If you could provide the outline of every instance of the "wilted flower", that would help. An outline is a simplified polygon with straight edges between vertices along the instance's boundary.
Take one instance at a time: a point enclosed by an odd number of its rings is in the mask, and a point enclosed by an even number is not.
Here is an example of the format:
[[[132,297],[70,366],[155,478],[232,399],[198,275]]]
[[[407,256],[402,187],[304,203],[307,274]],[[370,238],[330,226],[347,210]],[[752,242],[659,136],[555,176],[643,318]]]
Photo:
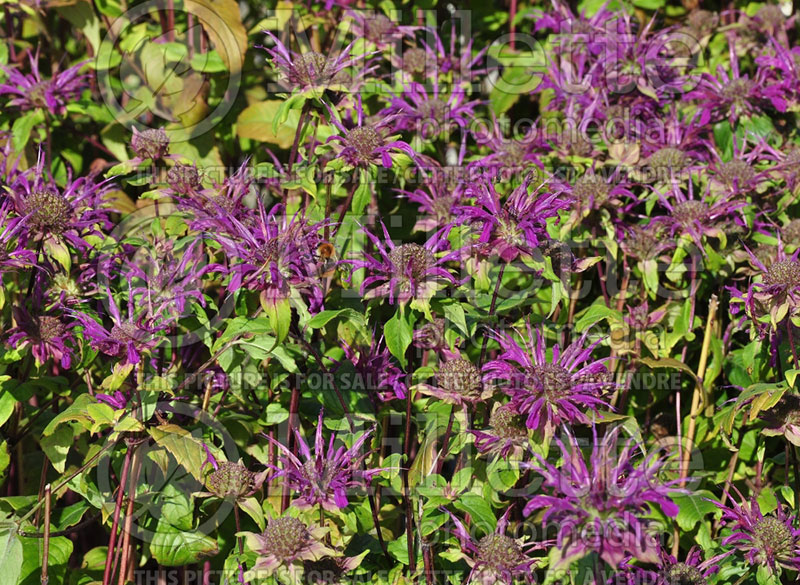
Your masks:
[[[365,551],[356,557],[324,557],[318,560],[308,560],[303,563],[304,580],[307,585],[336,585],[343,582],[345,575],[359,567],[363,558],[369,551]]]
[[[310,528],[297,518],[290,516],[281,516],[269,520],[265,529],[262,534],[245,533],[247,547],[258,554],[258,559],[251,571],[260,577],[268,577],[280,569],[286,569],[293,577],[302,569],[303,563],[307,561],[316,561],[335,552],[324,545],[320,540],[326,531],[318,527]],[[247,573],[244,578],[249,578]]]
[[[767,265],[748,249],[751,264],[761,272],[759,280],[750,283],[746,291],[741,291],[734,287],[727,287],[731,294],[731,312],[736,315],[742,308],[754,327],[762,337],[773,331],[777,331],[786,319],[800,314],[800,269],[800,247],[791,256],[787,255],[781,242],[778,247],[776,256],[772,262]]]
[[[763,435],[774,436],[782,435],[791,443],[796,446],[800,446],[800,396],[793,394],[784,394],[776,405],[766,411],[760,413],[760,418],[765,421],[766,426],[762,431]]]
[[[166,177],[167,183],[172,190],[181,195],[188,195],[200,189],[202,185],[200,175],[196,165],[191,165],[182,163],[178,163],[169,169]]]
[[[555,567],[565,567],[593,551],[613,567],[617,567],[628,555],[643,562],[659,563],[659,548],[654,534],[650,532],[647,517],[653,509],[659,509],[670,518],[678,514],[679,508],[668,496],[675,490],[658,479],[667,461],[658,454],[645,455],[636,463],[636,453],[642,448],[634,439],[620,440],[621,427],[615,427],[599,440],[594,427],[591,457],[586,461],[575,436],[566,430],[567,444],[556,438],[562,460],[556,465],[536,455],[538,462],[529,464],[530,468],[543,476],[545,493],[533,496],[526,505],[524,513],[528,515],[543,509],[542,522],[555,522],[559,526],[557,545],[560,549],[560,559],[555,563]]]
[[[496,407],[492,412],[489,419],[489,428],[482,430],[472,430],[468,431],[475,436],[475,445],[480,453],[496,455],[506,459],[513,453],[519,454],[527,443],[529,438],[524,416],[518,413],[512,404],[504,404]]]
[[[360,294],[366,298],[388,297],[390,304],[399,303],[403,304],[413,299],[425,302],[443,285],[456,282],[455,278],[442,264],[457,257],[459,251],[451,252],[441,257],[440,253],[450,247],[446,238],[452,226],[446,226],[434,233],[425,244],[407,243],[395,245],[389,235],[385,225],[381,224],[383,230],[384,242],[367,230],[363,232],[375,246],[380,256],[376,257],[366,252],[362,253],[362,259],[352,259],[347,261],[356,268],[366,268],[367,276],[361,284]],[[380,283],[375,287],[371,286]]]
[[[416,387],[422,393],[437,397],[441,400],[458,405],[475,404],[488,398],[491,394],[491,389],[485,388],[482,379],[480,369],[471,362],[461,357],[457,357],[441,361],[436,376],[436,385],[421,384]]]
[[[518,576],[529,575],[536,560],[527,555],[532,548],[541,548],[541,543],[530,542],[526,543],[523,539],[515,539],[506,534],[508,527],[508,517],[512,507],[509,507],[497,523],[495,531],[487,534],[479,539],[474,538],[459,519],[448,511],[451,519],[455,526],[455,533],[459,540],[462,551],[462,556],[471,569],[466,584],[476,582],[482,585],[492,585],[496,584],[511,585]]]
[[[276,472],[270,477],[270,481],[282,476],[290,488],[300,495],[293,502],[293,506],[304,509],[319,505],[328,510],[344,509],[348,504],[347,491],[356,487],[362,486],[383,469],[359,469],[370,452],[361,452],[363,446],[373,431],[364,432],[349,449],[342,446],[335,448],[335,434],[331,436],[326,450],[322,436],[323,422],[323,413],[320,409],[316,430],[313,455],[296,427],[294,429],[301,460],[282,444],[270,438],[271,442],[277,446],[282,454],[281,460],[282,468],[272,467]]]
[[[81,62],[61,72],[56,72],[52,78],[46,79],[42,77],[38,65],[38,52],[34,54],[29,52],[30,74],[24,74],[17,70],[0,65],[0,69],[4,71],[8,77],[6,83],[0,84],[0,94],[16,96],[10,100],[9,105],[16,106],[24,111],[41,108],[57,115],[63,115],[66,111],[67,104],[78,99],[83,89],[87,87],[87,76],[78,74],[80,70],[87,62]]]
[[[65,369],[71,366],[74,338],[71,331],[72,325],[67,323],[58,315],[36,312],[32,313],[23,307],[18,305],[13,311],[16,327],[9,331],[8,343],[13,347],[20,348],[30,346],[32,354],[38,364],[44,364],[51,357]]]
[[[562,351],[557,343],[552,349],[552,357],[548,360],[545,338],[541,330],[527,323],[528,339],[522,347],[510,334],[497,331],[492,333],[492,337],[500,343],[500,355],[483,366],[486,380],[500,380],[504,391],[512,397],[510,403],[516,411],[525,417],[527,427],[550,434],[560,423],[586,423],[590,420],[586,412],[612,408],[601,396],[608,387],[606,359],[592,360],[592,351],[599,344],[599,340],[584,348],[586,334]]]
[[[169,138],[164,128],[153,129],[149,128],[140,132],[134,127],[131,142],[131,147],[138,159],[143,160],[149,159],[154,162],[163,158],[168,154],[169,146]]]
[[[267,471],[257,473],[250,471],[240,462],[223,461],[218,463],[214,469],[208,473],[205,479],[205,484],[209,492],[202,492],[201,495],[212,495],[222,499],[242,500],[251,496],[259,490],[266,479]]]
[[[731,506],[725,506],[717,502],[712,502],[722,510],[721,523],[731,531],[722,541],[723,546],[733,546],[734,550],[744,554],[749,564],[766,566],[772,575],[777,574],[784,568],[796,571],[800,571],[800,529],[795,527],[792,515],[780,503],[773,514],[763,515],[757,497],[752,497],[749,502],[740,494],[741,502],[731,501]]]

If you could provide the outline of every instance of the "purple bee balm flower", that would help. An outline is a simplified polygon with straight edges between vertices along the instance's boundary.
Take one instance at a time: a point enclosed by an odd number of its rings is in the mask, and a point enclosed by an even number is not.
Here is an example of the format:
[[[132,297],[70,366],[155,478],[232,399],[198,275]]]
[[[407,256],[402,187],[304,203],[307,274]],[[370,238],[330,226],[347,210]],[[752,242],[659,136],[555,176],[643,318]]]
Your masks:
[[[491,176],[500,178],[500,180],[509,180],[516,175],[525,176],[533,166],[543,170],[543,164],[535,151],[547,149],[547,143],[542,139],[542,135],[535,127],[531,127],[524,136],[514,137],[506,137],[505,133],[497,119],[493,117],[493,125],[487,132],[473,133],[478,144],[487,151],[485,155],[481,155],[476,159],[470,162],[468,166],[472,169],[485,169]]]
[[[462,202],[465,196],[463,184],[451,187],[443,180],[434,179],[425,183],[423,187],[417,188],[413,192],[401,190],[396,191],[401,195],[418,205],[420,218],[415,222],[414,231],[420,231],[431,232],[456,222],[455,211]]]
[[[412,36],[417,27],[400,25],[381,12],[370,10],[349,10],[345,13],[353,20],[353,27],[352,31],[355,37],[365,39],[381,51],[389,52],[390,48],[396,47],[398,42],[407,37]]]
[[[38,52],[34,54],[29,52],[30,74],[25,74],[15,69],[0,66],[8,77],[5,83],[0,84],[0,95],[9,95],[13,96],[8,105],[19,107],[23,111],[35,109],[45,109],[56,115],[63,115],[66,111],[66,105],[71,102],[77,100],[81,93],[87,86],[87,76],[79,74],[80,69],[89,61],[81,62],[63,71],[55,73],[53,77],[46,79],[42,77],[38,65]]]
[[[438,84],[434,85],[432,94],[419,83],[413,82],[403,90],[402,95],[392,98],[385,113],[392,116],[395,129],[415,132],[422,139],[433,139],[439,137],[449,137],[454,129],[461,130],[462,141],[466,139],[466,130],[475,115],[475,108],[480,102],[476,100],[468,101],[465,90],[454,86],[448,96],[442,95]]]
[[[718,557],[703,561],[701,551],[696,547],[692,547],[687,554],[684,561],[679,561],[664,549],[660,551],[661,559],[658,564],[658,570],[654,571],[636,566],[623,565],[623,572],[626,578],[626,583],[630,585],[650,584],[655,585],[706,585],[708,581],[719,569],[717,563]],[[610,580],[608,584],[620,582]]]
[[[560,451],[561,461],[556,465],[535,454],[538,463],[524,464],[543,477],[544,494],[535,495],[527,503],[524,510],[526,516],[543,509],[542,523],[555,523],[558,527],[557,545],[560,550],[560,558],[553,566],[560,569],[593,552],[613,567],[617,567],[628,555],[643,562],[658,563],[660,559],[658,544],[647,517],[654,510],[660,510],[669,517],[677,516],[679,508],[668,496],[678,490],[660,481],[659,476],[668,461],[657,453],[636,457],[642,446],[635,439],[620,440],[621,427],[614,428],[601,439],[597,438],[597,429],[593,426],[593,439],[591,455],[587,461],[576,438],[566,428],[567,445],[556,437],[555,441]]]
[[[422,41],[422,47],[409,49],[403,54],[403,70],[412,73],[423,73],[426,79],[437,81],[449,75],[454,85],[460,85],[472,82],[476,76],[486,71],[476,68],[481,62],[489,47],[486,47],[477,52],[473,52],[474,39],[470,38],[463,47],[457,47],[456,42],[461,39],[456,29],[455,19],[451,26],[448,48],[444,43],[437,29],[429,27],[425,28],[426,39]]]
[[[800,446],[800,395],[786,393],[782,395],[780,399],[776,405],[759,414],[759,418],[763,420],[766,426],[761,431],[762,434],[768,436],[782,436],[788,441],[796,446]]]
[[[18,174],[10,185],[11,197],[18,215],[23,216],[21,223],[26,239],[42,241],[56,247],[66,242],[72,244],[77,250],[87,250],[90,246],[83,238],[87,235],[102,235],[97,226],[109,227],[108,210],[103,208],[103,198],[111,186],[110,181],[95,183],[93,177],[83,177],[73,180],[70,172],[64,189],[59,188],[46,169],[44,153],[40,150],[36,166]]]
[[[662,205],[667,208],[669,215],[656,217],[654,221],[661,222],[673,237],[677,235],[685,235],[703,251],[703,236],[716,238],[725,237],[722,227],[726,221],[747,225],[741,215],[741,209],[747,206],[747,202],[740,200],[731,200],[723,194],[717,198],[713,198],[707,188],[706,193],[699,199],[694,199],[693,194],[694,187],[692,181],[688,181],[688,195],[684,193],[681,187],[677,184],[673,185],[668,195],[659,193],[659,198]]]
[[[298,53],[292,52],[272,33],[265,31],[265,33],[275,44],[274,48],[258,47],[265,50],[271,58],[273,66],[283,75],[283,82],[293,91],[309,92],[313,95],[320,95],[328,87],[348,84],[354,80],[354,76],[349,75],[345,72],[346,68],[353,66],[364,60],[368,56],[350,57],[350,53],[354,43],[350,44],[341,52],[334,56],[326,55],[313,51]],[[362,77],[371,70],[365,67],[355,78]]]
[[[289,487],[300,495],[293,501],[293,505],[301,509],[307,509],[319,505],[324,509],[334,511],[348,506],[347,492],[356,488],[362,487],[384,469],[359,469],[370,452],[362,452],[362,448],[374,429],[366,432],[359,437],[349,449],[342,446],[335,448],[335,434],[331,435],[326,449],[322,435],[323,423],[323,410],[320,411],[316,429],[313,454],[296,427],[294,430],[300,457],[295,456],[287,447],[266,435],[269,440],[276,445],[282,454],[280,468],[272,466],[276,473],[270,477],[270,481],[282,476]]]
[[[59,363],[64,370],[70,367],[72,358],[74,338],[71,331],[73,324],[66,324],[60,316],[49,314],[31,313],[22,306],[14,307],[13,313],[16,326],[9,331],[8,344],[16,348],[23,348],[29,346],[37,364],[44,364],[50,358]]]
[[[447,511],[455,527],[454,531],[461,546],[461,555],[471,569],[466,584],[477,582],[482,585],[510,585],[522,576],[529,576],[537,559],[528,556],[529,551],[536,548],[543,548],[543,543],[527,542],[522,539],[515,539],[507,534],[509,522],[508,518],[513,506],[510,506],[498,521],[495,530],[478,539],[451,513]]]
[[[183,170],[177,172],[181,173],[180,183],[175,182],[180,178],[175,177],[170,185],[174,198],[179,209],[189,211],[194,216],[190,221],[190,226],[193,230],[208,232],[212,235],[219,233],[235,234],[236,230],[232,229],[230,217],[246,226],[252,226],[256,220],[256,215],[252,209],[246,205],[245,198],[254,191],[254,178],[249,169],[249,159],[244,161],[237,171],[220,182],[214,181],[210,187],[202,188],[199,177],[195,180],[192,175],[194,168],[183,165]],[[177,165],[169,171],[174,172],[181,165]]]
[[[737,552],[743,553],[749,564],[764,566],[774,575],[780,573],[782,568],[800,572],[800,529],[796,528],[794,515],[779,503],[775,511],[767,515],[762,514],[757,498],[753,496],[749,501],[734,487],[740,499],[740,503],[732,499],[729,507],[717,502],[712,502],[722,510],[721,524],[727,528],[723,535],[727,533],[722,541],[723,546],[734,546],[730,554]]]
[[[722,66],[718,66],[716,77],[709,74],[704,74],[698,87],[684,96],[686,100],[695,100],[701,113],[700,123],[717,122],[727,117],[732,126],[742,116],[761,112],[768,102],[779,111],[785,112],[787,107],[785,100],[772,92],[765,93],[767,70],[761,67],[752,80],[747,74],[741,75],[735,50],[734,43],[729,42],[731,70],[729,75]]]
[[[23,217],[10,217],[12,204],[7,200],[0,203],[0,274],[17,269],[30,267],[36,264],[37,259],[34,252],[26,249],[19,237],[23,230]]]
[[[750,283],[746,291],[741,291],[734,287],[727,287],[731,294],[731,313],[738,314],[743,307],[746,316],[751,320],[751,324],[762,338],[779,329],[787,318],[794,318],[800,314],[800,253],[800,248],[788,256],[781,241],[779,241],[776,259],[767,266],[753,251],[747,249],[751,264],[757,268],[761,274],[758,281]]]
[[[572,185],[565,186],[563,190],[573,198],[572,208],[569,221],[572,226],[581,221],[595,218],[598,211],[602,209],[613,211],[623,212],[633,207],[640,201],[630,188],[633,186],[623,181],[617,172],[610,173],[607,177],[593,171],[588,171],[575,180]]]
[[[407,392],[407,386],[405,382],[405,375],[397,365],[389,350],[383,343],[383,338],[373,337],[370,347],[352,347],[343,342],[342,347],[348,362],[352,364],[358,374],[361,387],[365,388],[373,405],[378,406],[380,402],[384,402],[395,399],[405,399]]]
[[[490,415],[488,428],[483,430],[468,430],[475,438],[475,446],[479,452],[508,459],[512,454],[518,459],[527,447],[529,438],[528,430],[525,423],[525,417],[518,412],[512,403],[497,406]]]
[[[226,270],[230,275],[228,290],[235,291],[242,287],[260,292],[265,302],[277,303],[290,298],[293,293],[303,294],[308,300],[310,310],[315,313],[322,309],[323,289],[319,273],[317,249],[324,240],[320,233],[326,222],[312,224],[299,215],[290,217],[284,214],[284,207],[280,204],[274,206],[268,211],[259,200],[258,211],[252,225],[244,224],[231,215],[224,220],[228,226],[226,232],[215,236],[227,255],[230,265]]]
[[[202,240],[197,240],[177,251],[172,240],[155,241],[155,246],[140,248],[133,259],[126,262],[127,268],[122,275],[124,285],[130,287],[141,308],[145,310],[148,318],[158,322],[164,315],[169,320],[185,315],[187,311],[187,302],[206,306],[201,279],[209,267],[202,265],[205,260],[202,250]]]
[[[568,200],[559,198],[556,193],[542,193],[541,186],[532,193],[527,192],[533,177],[529,174],[519,187],[515,188],[507,198],[505,203],[501,203],[499,194],[492,183],[486,180],[480,181],[472,193],[476,196],[475,205],[461,207],[459,211],[463,221],[470,223],[480,231],[478,250],[487,255],[497,254],[504,262],[511,262],[521,254],[530,255],[542,244],[547,243],[550,239],[547,233],[547,220],[558,216],[559,210],[568,208],[570,204]]]
[[[552,357],[548,360],[544,333],[527,322],[528,339],[522,347],[511,335],[495,331],[491,336],[500,343],[500,353],[496,359],[483,365],[485,380],[499,380],[505,383],[502,389],[511,396],[511,403],[518,413],[525,416],[527,428],[543,431],[549,436],[560,423],[589,423],[586,411],[596,412],[600,409],[612,409],[602,396],[605,391],[614,386],[609,380],[609,373],[605,363],[608,359],[592,360],[592,352],[599,343],[600,339],[584,348],[587,334],[563,350],[557,343],[552,350]]]
[[[136,305],[132,296],[132,291],[129,291],[128,314],[127,318],[122,317],[110,290],[107,290],[106,304],[112,323],[111,327],[107,328],[86,313],[75,311],[75,317],[83,326],[83,335],[93,348],[109,356],[121,359],[121,365],[139,364],[142,353],[151,350],[158,345],[159,339],[155,336],[164,329],[165,324],[155,325],[135,316],[134,309]]]
[[[357,125],[348,130],[331,110],[331,122],[342,134],[329,137],[328,142],[335,142],[339,143],[336,147],[337,155],[348,167],[366,167],[379,164],[386,168],[391,168],[393,164],[392,154],[403,153],[416,162],[417,156],[413,149],[405,142],[388,137],[389,127],[392,123],[394,116],[383,117],[378,123],[365,123],[364,111],[359,95],[357,105]]]
[[[404,304],[411,300],[428,301],[442,285],[455,284],[457,279],[442,265],[448,261],[455,258],[459,251],[451,252],[443,256],[438,254],[450,247],[446,237],[453,226],[446,226],[434,233],[423,246],[415,243],[394,244],[389,235],[386,226],[382,224],[384,241],[364,229],[364,234],[376,246],[378,257],[362,252],[362,258],[346,260],[355,267],[366,269],[367,275],[361,286],[360,293],[364,298],[388,297],[390,304],[400,303]]]

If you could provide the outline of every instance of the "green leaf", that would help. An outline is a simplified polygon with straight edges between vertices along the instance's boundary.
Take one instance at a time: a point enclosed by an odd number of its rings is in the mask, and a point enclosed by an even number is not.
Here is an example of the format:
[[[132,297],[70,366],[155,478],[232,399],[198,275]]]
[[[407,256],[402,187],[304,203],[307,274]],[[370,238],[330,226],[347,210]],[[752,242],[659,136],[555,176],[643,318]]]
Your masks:
[[[394,316],[384,325],[384,333],[387,346],[392,355],[397,358],[403,368],[407,366],[406,352],[412,341],[413,331],[401,313],[399,308]]]
[[[677,524],[682,530],[687,531],[693,530],[696,524],[700,521],[708,514],[713,512],[718,509],[708,498],[714,499],[713,494],[705,489],[687,494],[675,494],[670,496],[674,503],[680,508],[676,520]]]
[[[17,582],[21,585],[41,585],[41,571],[43,556],[43,538],[27,538],[21,537],[23,552],[23,561],[20,574],[21,579]],[[50,583],[64,583],[64,576],[66,572],[68,562],[73,550],[73,542],[65,536],[51,537],[48,561]],[[3,579],[3,583],[10,582]]]
[[[21,573],[23,561],[23,547],[16,531],[16,526],[13,521],[4,521],[0,522],[0,574],[2,574],[4,582],[11,584],[16,584]]]
[[[73,403],[51,420],[42,432],[43,437],[53,434],[60,424],[68,421],[73,422],[80,422],[88,430],[93,422],[87,411],[87,405],[97,402],[95,398],[86,393],[77,396]]]
[[[199,481],[203,482],[203,467],[206,461],[206,453],[201,441],[196,438],[188,431],[173,424],[166,424],[150,428],[149,433],[159,446],[163,447],[174,456],[178,463],[184,467],[189,473]]]
[[[351,208],[352,213],[356,215],[356,216],[361,215],[369,202],[371,193],[371,186],[368,173],[362,172],[360,175],[359,184],[354,193]]]
[[[49,459],[55,470],[64,474],[66,459],[70,448],[73,444],[74,432],[71,425],[60,425],[53,433],[43,436],[40,441],[40,446]]]
[[[468,493],[461,496],[458,500],[454,502],[454,506],[458,509],[469,514],[472,518],[473,524],[477,526],[487,534],[495,530],[497,522],[495,515],[488,501],[481,496],[472,493]]]
[[[445,318],[452,323],[463,333],[469,337],[469,332],[466,321],[464,310],[460,303],[456,302],[444,304],[444,310]]]
[[[608,307],[601,301],[590,306],[586,312],[576,321],[575,325],[576,331],[581,332],[601,320],[606,319],[613,325],[613,324],[622,322],[622,313],[614,309]]]
[[[43,116],[39,110],[33,110],[16,118],[13,124],[12,129],[13,140],[12,143],[15,151],[21,151],[29,141],[31,132],[34,126],[43,120]]]
[[[216,555],[219,549],[216,539],[211,538],[198,532],[182,531],[163,520],[159,522],[150,544],[150,551],[153,557],[162,566],[179,566],[192,564],[201,559]]]

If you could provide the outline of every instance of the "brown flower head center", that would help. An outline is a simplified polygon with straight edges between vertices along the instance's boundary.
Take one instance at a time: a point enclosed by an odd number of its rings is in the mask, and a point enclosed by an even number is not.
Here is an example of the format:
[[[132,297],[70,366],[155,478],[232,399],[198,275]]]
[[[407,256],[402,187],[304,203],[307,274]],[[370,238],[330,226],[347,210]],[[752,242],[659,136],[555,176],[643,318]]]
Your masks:
[[[365,20],[364,30],[365,36],[368,40],[374,43],[385,42],[389,40],[387,37],[393,32],[396,27],[395,23],[383,14],[377,14],[376,16]]]
[[[135,342],[139,341],[140,335],[140,330],[134,323],[128,322],[122,322],[113,326],[110,332],[110,336],[115,340],[121,343]]]
[[[50,233],[57,235],[62,234],[69,226],[73,214],[73,210],[70,204],[64,196],[53,190],[44,190],[31,193],[26,199],[24,205],[25,213],[29,214],[28,223],[32,230],[41,234]]]
[[[424,73],[426,68],[427,58],[427,53],[424,49],[417,47],[406,50],[403,54],[403,68],[410,73]]]
[[[347,133],[345,138],[346,144],[354,150],[358,161],[363,164],[371,163],[374,158],[376,150],[383,146],[384,142],[380,134],[372,127],[365,126],[352,129]]]
[[[544,395],[551,401],[561,399],[569,395],[573,386],[572,377],[570,373],[564,368],[556,364],[545,364],[533,366],[533,375],[535,382],[539,384]]]
[[[492,533],[481,538],[477,544],[477,560],[482,563],[493,569],[501,571],[510,571],[521,564],[525,561],[525,557],[519,545],[514,539],[502,534]]]
[[[490,417],[489,423],[494,435],[503,440],[508,440],[517,441],[526,439],[528,435],[527,430],[524,423],[523,416],[515,412],[508,404],[495,408]]]
[[[322,492],[327,492],[329,485],[335,474],[335,467],[331,460],[322,460],[319,470],[316,459],[312,459],[304,463],[303,467],[303,471],[307,479],[311,482]]]
[[[331,67],[327,58],[321,53],[311,51],[296,56],[292,64],[293,68],[293,73],[289,75],[290,81],[300,86],[311,86],[326,83],[330,81],[332,76]]]
[[[62,336],[66,331],[67,327],[58,317],[50,316],[42,316],[38,318],[37,329],[37,336],[39,341],[46,342],[52,341]]]
[[[482,389],[481,373],[479,369],[469,361],[460,358],[458,359],[450,360],[441,365],[437,378],[439,386],[446,392],[458,395],[468,399],[476,399],[480,397]]]
[[[418,106],[417,111],[420,118],[424,120],[433,121],[439,124],[443,123],[447,116],[448,110],[448,106],[446,102],[438,98],[432,98],[424,101]]]
[[[727,84],[722,87],[720,94],[723,99],[738,107],[742,107],[748,102],[750,94],[755,84],[753,80],[742,78],[738,78],[732,80]]]
[[[403,244],[391,250],[388,255],[396,276],[402,279],[410,279],[413,281],[418,282],[424,279],[428,271],[435,262],[435,259],[430,251],[423,247],[417,244],[410,243],[408,244]]]
[[[264,553],[273,555],[282,561],[290,561],[299,554],[308,542],[310,536],[307,528],[299,519],[291,517],[278,517],[270,520],[262,536],[262,540],[264,547]]]
[[[579,178],[573,187],[573,194],[582,207],[587,207],[591,206],[598,207],[602,206],[608,199],[610,188],[606,181],[594,174],[586,174]]]
[[[649,156],[648,161],[649,166],[659,169],[666,169],[674,171],[679,171],[685,169],[689,163],[689,158],[687,154],[678,148],[670,147],[663,147]]]
[[[719,177],[728,187],[737,187],[740,189],[746,188],[755,177],[755,171],[751,165],[744,161],[740,160],[733,160],[721,165],[718,172]]]
[[[665,585],[705,585],[706,581],[700,570],[695,567],[682,563],[675,563],[662,572]]]
[[[779,559],[786,559],[794,556],[794,539],[790,527],[776,517],[768,516],[757,522],[753,528],[753,544],[763,555],[769,558]]]
[[[676,221],[683,226],[690,226],[696,221],[702,221],[707,217],[709,209],[707,204],[701,201],[693,200],[689,200],[675,203],[671,215]]]
[[[768,285],[781,285],[789,287],[796,286],[800,286],[800,262],[790,259],[775,262],[770,266],[764,276],[764,283]]]
[[[158,160],[167,154],[169,145],[169,138],[162,127],[157,129],[147,129],[138,134],[134,135],[131,146],[136,155],[143,159],[147,159]]]
[[[215,495],[221,498],[231,497],[236,498],[247,495],[253,492],[254,488],[254,474],[239,463],[225,461],[219,464],[218,468],[210,473],[206,480],[206,484],[209,490]]]
[[[182,164],[178,164],[170,168],[167,174],[167,182],[170,187],[180,194],[187,194],[196,189],[200,186],[200,178],[199,173],[196,167],[192,165]]]

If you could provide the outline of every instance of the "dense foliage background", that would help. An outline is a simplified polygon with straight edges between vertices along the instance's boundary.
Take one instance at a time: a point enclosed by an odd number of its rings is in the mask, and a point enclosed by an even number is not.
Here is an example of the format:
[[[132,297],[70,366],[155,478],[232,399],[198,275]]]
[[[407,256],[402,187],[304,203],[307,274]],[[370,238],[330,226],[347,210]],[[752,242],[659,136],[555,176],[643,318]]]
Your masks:
[[[800,574],[800,386],[800,204],[800,50],[793,2],[705,4],[697,0],[469,3],[263,2],[224,0],[1,0],[0,5],[0,482],[0,581],[5,584],[58,583],[446,584],[518,582],[688,585],[796,583]]]

